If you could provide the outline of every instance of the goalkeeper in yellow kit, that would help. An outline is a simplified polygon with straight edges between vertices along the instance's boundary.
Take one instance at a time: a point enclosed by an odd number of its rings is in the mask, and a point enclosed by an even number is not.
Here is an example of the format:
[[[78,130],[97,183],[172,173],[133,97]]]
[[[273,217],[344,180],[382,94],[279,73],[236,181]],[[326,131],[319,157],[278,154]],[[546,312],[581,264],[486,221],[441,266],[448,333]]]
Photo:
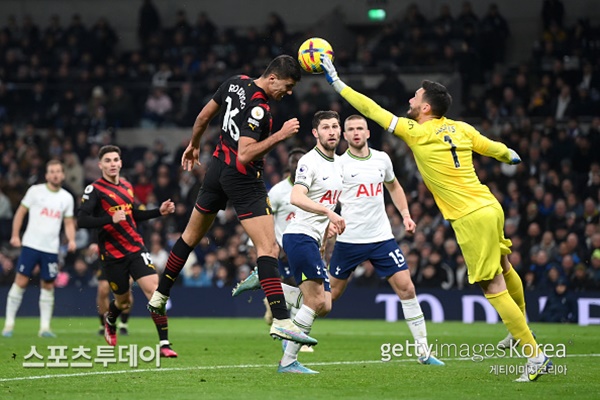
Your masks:
[[[406,142],[413,152],[416,163],[426,185],[432,194],[442,214],[452,225],[468,268],[469,282],[479,284],[487,298],[500,315],[507,329],[523,350],[528,359],[524,372],[516,381],[526,382],[535,380],[552,366],[552,362],[539,348],[526,322],[525,305],[522,282],[510,264],[507,256],[510,252],[511,241],[504,237],[504,216],[502,208],[487,186],[481,184],[475,172],[472,157],[473,152],[494,158],[504,163],[515,164],[521,161],[517,153],[501,143],[488,139],[467,123],[449,119],[444,116],[452,103],[452,99],[446,88],[439,83],[425,80],[410,101],[407,118],[399,117],[384,109],[369,98],[357,92],[341,81],[331,60],[323,55],[321,61],[327,79],[334,89],[361,113]]]

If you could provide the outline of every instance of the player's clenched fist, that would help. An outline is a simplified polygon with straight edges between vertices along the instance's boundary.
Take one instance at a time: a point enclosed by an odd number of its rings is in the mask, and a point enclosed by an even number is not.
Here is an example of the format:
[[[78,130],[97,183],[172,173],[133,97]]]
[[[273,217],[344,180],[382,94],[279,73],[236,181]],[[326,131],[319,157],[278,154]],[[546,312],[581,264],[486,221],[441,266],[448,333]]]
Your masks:
[[[160,211],[161,215],[164,215],[174,213],[175,209],[175,205],[173,201],[172,202],[170,198],[162,203],[160,207]]]
[[[113,223],[117,224],[121,222],[126,220],[126,214],[124,210],[119,210],[115,212],[112,217]]]
[[[281,129],[281,131],[283,134],[285,138],[287,138],[291,137],[297,133],[298,133],[300,126],[299,122],[297,118],[292,118],[284,123]]]

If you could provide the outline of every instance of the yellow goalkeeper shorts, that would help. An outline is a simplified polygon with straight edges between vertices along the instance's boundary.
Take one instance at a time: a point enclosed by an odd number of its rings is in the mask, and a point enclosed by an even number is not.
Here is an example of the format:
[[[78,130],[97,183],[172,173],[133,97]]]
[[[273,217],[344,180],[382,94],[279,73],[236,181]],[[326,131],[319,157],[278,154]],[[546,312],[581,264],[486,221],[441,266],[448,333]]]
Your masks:
[[[460,247],[467,266],[469,283],[473,283],[492,279],[502,272],[501,261],[501,255],[506,255],[511,253],[512,242],[504,237],[504,213],[499,203],[493,203],[456,220],[451,223],[456,235],[457,241]]]

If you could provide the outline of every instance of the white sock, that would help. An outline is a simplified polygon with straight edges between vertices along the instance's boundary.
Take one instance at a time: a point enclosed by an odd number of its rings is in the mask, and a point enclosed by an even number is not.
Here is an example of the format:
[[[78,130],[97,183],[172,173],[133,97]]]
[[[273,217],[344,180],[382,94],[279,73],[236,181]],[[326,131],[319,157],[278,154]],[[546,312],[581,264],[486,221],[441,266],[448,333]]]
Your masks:
[[[544,351],[539,350],[538,355],[533,357],[530,357],[529,360],[530,360],[538,364],[544,363],[543,362],[546,356],[545,355],[543,352]]]
[[[303,304],[300,309],[297,313],[293,321],[302,331],[308,335],[311,331],[312,325],[317,315],[314,311],[307,306]],[[297,356],[300,349],[302,345],[288,340],[281,363],[282,366],[287,366],[297,360]]]
[[[15,283],[13,283],[8,293],[7,300],[6,308],[6,312],[5,329],[12,330],[13,326],[14,327],[16,315],[20,307],[25,289],[20,287]]]
[[[300,308],[302,299],[302,294],[301,290],[297,287],[292,286],[282,283],[282,286],[286,303],[289,303],[293,307]]]
[[[170,346],[170,344],[169,340],[161,340],[160,339],[159,344],[161,347],[164,346]]]
[[[406,300],[401,300],[402,307],[405,319],[416,343],[420,346],[419,353],[424,354],[428,352],[428,348],[426,324],[422,310],[416,296],[415,298]]]
[[[40,331],[50,331],[50,324],[53,310],[54,302],[54,289],[49,290],[41,288],[40,293],[39,301],[40,315]]]
[[[294,320],[301,307],[303,303],[303,295],[301,291],[300,292],[296,301],[297,305],[293,305],[289,303],[286,300],[286,305],[287,305],[290,312],[290,317],[293,321]]]
[[[290,314],[290,318],[293,320],[294,320],[297,314],[300,310],[299,308],[294,307],[290,307],[289,310]]]

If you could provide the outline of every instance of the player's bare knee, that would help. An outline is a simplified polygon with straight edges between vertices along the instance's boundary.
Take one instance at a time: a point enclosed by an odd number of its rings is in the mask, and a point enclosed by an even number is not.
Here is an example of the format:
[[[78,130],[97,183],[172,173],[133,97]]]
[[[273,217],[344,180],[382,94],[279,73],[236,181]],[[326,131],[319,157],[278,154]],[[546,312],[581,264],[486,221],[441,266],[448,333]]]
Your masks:
[[[325,299],[320,299],[318,300],[314,303],[315,307],[314,312],[320,317],[324,317],[331,311],[332,307],[331,301],[324,298]]]
[[[181,239],[190,247],[194,247],[199,243],[202,238],[202,234],[201,236],[197,231],[196,233],[193,229],[189,229],[189,225],[184,231],[181,236]]]
[[[399,296],[401,300],[405,300],[412,299],[416,297],[416,293],[414,285],[411,283],[399,288]]]
[[[256,245],[256,249],[258,257],[262,256],[266,256],[276,258],[278,258],[279,254],[279,247],[276,241],[267,245],[259,245],[255,243]]]
[[[117,307],[119,309],[124,312],[127,312],[131,307],[131,303],[128,301],[125,301],[121,302],[115,302],[115,304]]]
[[[268,249],[268,255],[275,258],[278,258],[279,256],[280,249],[279,246],[276,241],[273,241],[267,249]]]

